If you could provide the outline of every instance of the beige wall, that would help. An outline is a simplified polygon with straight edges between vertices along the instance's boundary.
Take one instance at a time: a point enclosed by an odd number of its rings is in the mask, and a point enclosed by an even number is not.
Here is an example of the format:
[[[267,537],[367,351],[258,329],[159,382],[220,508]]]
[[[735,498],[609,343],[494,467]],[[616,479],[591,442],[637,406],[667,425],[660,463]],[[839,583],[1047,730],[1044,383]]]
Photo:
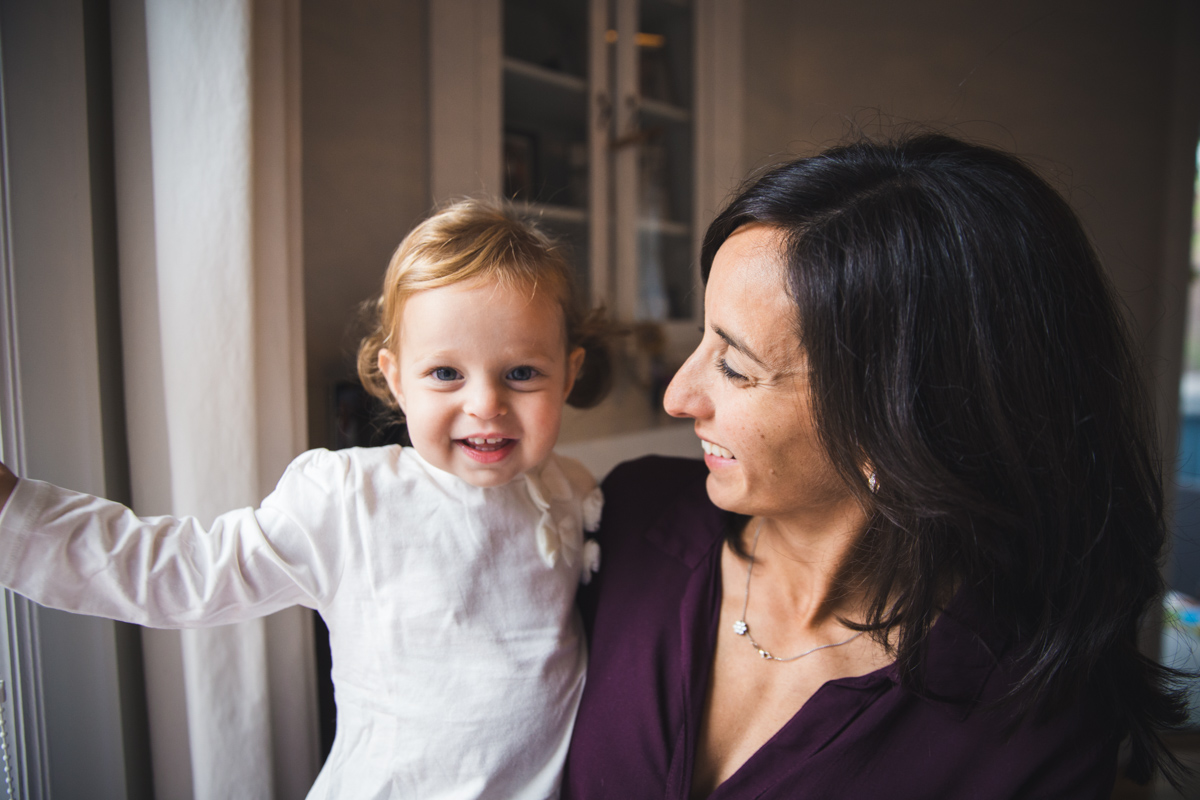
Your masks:
[[[307,364],[311,447],[330,445],[329,394],[334,380],[353,375],[354,334],[349,330],[357,304],[377,293],[389,257],[405,233],[427,212],[429,202],[427,96],[426,9],[423,0],[362,0],[350,4],[325,0],[304,0],[302,7],[302,71],[303,207]]]
[[[746,0],[746,162],[758,165],[819,149],[861,125],[870,134],[898,123],[921,121],[1025,155],[1066,195],[1081,214],[1133,316],[1150,354],[1162,314],[1159,293],[1162,254],[1174,3],[1169,1],[1075,0],[964,3],[960,0],[805,2],[789,0]]]

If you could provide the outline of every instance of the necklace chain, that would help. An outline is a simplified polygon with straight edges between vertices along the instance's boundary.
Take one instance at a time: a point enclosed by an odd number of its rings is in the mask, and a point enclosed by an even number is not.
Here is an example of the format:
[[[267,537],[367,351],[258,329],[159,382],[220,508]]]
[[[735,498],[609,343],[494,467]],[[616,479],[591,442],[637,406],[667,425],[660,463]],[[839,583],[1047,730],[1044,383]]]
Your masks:
[[[755,531],[747,574],[742,615],[732,626],[735,633],[740,636],[746,636],[749,642],[763,659],[781,662],[789,662],[798,660],[821,650],[838,647],[848,644],[862,635],[863,631],[859,631],[850,637],[842,641],[817,646],[793,656],[783,658],[776,656],[757,643],[753,637],[746,619],[752,574],[758,542],[764,520],[760,519]]]

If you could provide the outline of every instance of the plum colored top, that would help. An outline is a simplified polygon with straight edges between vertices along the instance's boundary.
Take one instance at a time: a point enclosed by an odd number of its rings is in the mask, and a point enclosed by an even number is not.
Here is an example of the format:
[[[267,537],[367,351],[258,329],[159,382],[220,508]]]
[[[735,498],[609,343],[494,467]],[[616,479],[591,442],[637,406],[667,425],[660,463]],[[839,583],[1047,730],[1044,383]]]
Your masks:
[[[1017,674],[1003,638],[987,624],[979,607],[961,592],[931,630],[926,653],[927,691],[920,695],[900,686],[896,666],[825,683],[785,726],[709,797],[714,799],[743,798],[1109,798],[1114,781],[1118,738],[1112,728],[1082,703],[1039,724],[1025,722],[1006,733],[1007,712],[983,705],[1005,693]],[[605,566],[579,597],[590,642],[589,672],[567,760],[562,797],[578,800],[597,798],[690,798],[694,758],[714,650],[721,595],[720,556],[729,515],[712,506],[704,490],[707,471],[702,462],[653,457],[619,466],[604,483],[606,505],[599,535]],[[802,664],[764,666],[803,669]]]

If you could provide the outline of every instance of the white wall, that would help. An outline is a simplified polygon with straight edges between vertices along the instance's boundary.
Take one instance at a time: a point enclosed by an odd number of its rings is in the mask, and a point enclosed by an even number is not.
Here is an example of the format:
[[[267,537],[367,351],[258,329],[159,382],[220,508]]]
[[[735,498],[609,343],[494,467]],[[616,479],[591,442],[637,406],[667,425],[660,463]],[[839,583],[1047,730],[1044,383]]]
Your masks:
[[[357,341],[352,328],[357,304],[378,294],[389,258],[405,234],[428,212],[430,201],[428,161],[428,68],[426,46],[426,4],[420,0],[368,0],[347,4],[320,0],[304,0],[302,7],[302,82],[303,212],[310,435],[311,446],[330,445],[329,393],[335,379],[353,377],[353,354]]]

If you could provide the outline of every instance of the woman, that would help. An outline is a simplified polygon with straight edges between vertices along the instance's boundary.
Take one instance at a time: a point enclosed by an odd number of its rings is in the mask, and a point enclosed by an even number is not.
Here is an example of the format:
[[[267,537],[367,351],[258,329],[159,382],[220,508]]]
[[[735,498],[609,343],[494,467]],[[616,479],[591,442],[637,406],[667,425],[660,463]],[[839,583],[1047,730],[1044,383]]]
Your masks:
[[[749,185],[710,226],[701,255],[706,286],[704,339],[667,390],[668,412],[694,420],[706,463],[655,459],[624,465],[605,482],[604,567],[581,601],[592,646],[588,680],[568,760],[565,797],[844,797],[1103,798],[1111,794],[1119,742],[1130,740],[1130,775],[1145,780],[1165,758],[1156,730],[1181,720],[1181,699],[1167,671],[1137,652],[1137,624],[1162,590],[1157,563],[1164,541],[1158,459],[1147,401],[1120,315],[1088,239],[1067,204],[1018,159],[934,134],[890,144],[857,143],[780,166]]]

